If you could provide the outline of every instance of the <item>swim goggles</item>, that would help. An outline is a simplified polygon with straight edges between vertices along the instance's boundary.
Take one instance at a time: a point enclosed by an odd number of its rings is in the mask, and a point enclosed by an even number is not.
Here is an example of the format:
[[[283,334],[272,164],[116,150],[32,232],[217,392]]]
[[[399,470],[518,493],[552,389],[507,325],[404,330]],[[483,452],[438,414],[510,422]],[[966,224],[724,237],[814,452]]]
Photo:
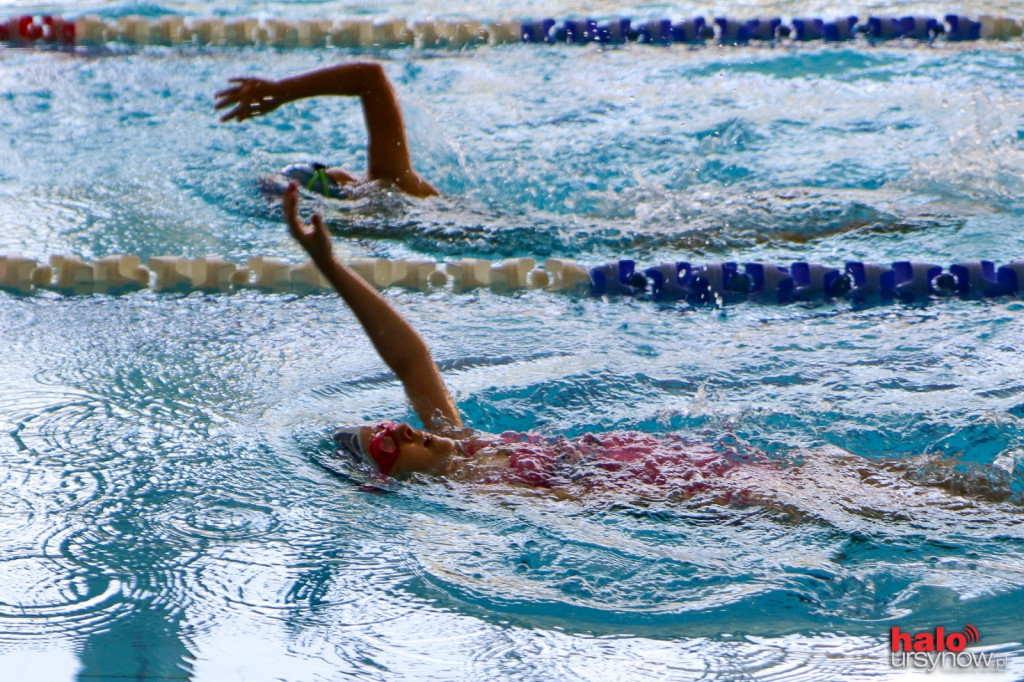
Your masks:
[[[399,444],[394,432],[398,425],[394,422],[383,422],[375,427],[375,432],[370,439],[369,448],[369,455],[381,473],[388,476],[397,461],[399,453]]]
[[[312,166],[315,172],[306,186],[306,190],[314,191],[315,184],[319,181],[322,183],[322,194],[329,197],[329,186],[330,182],[326,172],[326,166],[315,162]]]

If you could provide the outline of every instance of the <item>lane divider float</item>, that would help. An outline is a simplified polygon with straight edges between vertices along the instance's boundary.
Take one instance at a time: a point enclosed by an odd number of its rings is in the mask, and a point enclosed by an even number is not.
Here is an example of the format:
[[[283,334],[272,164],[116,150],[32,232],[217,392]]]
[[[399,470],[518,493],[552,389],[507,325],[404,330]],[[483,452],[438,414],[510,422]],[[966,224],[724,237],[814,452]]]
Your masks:
[[[440,264],[430,259],[355,259],[346,264],[378,290],[396,287],[425,291],[450,288],[457,293],[483,287],[502,292],[530,289],[603,297],[629,296],[658,301],[681,301],[694,305],[725,305],[748,301],[767,304],[847,300],[860,304],[925,301],[934,298],[960,297],[966,299],[1013,296],[1024,297],[1024,259],[999,266],[988,260],[961,261],[947,267],[923,261],[899,261],[886,264],[849,260],[842,268],[800,261],[785,265],[762,262],[717,262],[701,264],[673,260],[638,269],[635,260],[623,259],[586,267],[572,259],[548,258],[540,268],[534,258],[524,257],[495,262],[470,258]],[[330,291],[331,287],[311,261],[296,265],[281,259],[253,256],[242,267],[219,257],[189,258],[174,256],[153,256],[143,265],[138,255],[114,255],[87,262],[74,255],[52,255],[46,264],[25,256],[0,256],[0,289],[23,294],[48,289],[65,295],[118,294],[147,289],[159,292],[230,292],[247,289],[302,295]]]
[[[1022,22],[1016,18],[982,15],[975,18],[950,13],[941,18],[925,16],[841,16],[832,20],[815,17],[737,19],[726,17],[673,19],[665,18],[573,18],[560,20],[553,18],[483,21],[475,19],[421,19],[349,17],[334,19],[237,18],[128,15],[109,20],[92,13],[69,18],[53,14],[17,15],[0,20],[0,43],[18,46],[37,44],[101,46],[114,41],[131,45],[266,46],[285,48],[321,48],[326,47],[376,49],[411,47],[423,49],[460,49],[484,44],[551,43],[619,45],[630,43],[658,45],[711,43],[723,45],[745,45],[753,42],[772,43],[828,42],[945,41],[1009,40],[1022,37]]]

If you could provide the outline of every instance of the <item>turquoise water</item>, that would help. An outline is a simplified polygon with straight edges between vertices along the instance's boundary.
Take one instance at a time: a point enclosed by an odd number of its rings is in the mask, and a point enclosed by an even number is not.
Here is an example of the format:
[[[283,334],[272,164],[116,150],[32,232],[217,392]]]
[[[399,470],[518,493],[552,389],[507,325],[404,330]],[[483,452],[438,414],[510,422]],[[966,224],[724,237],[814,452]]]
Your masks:
[[[889,630],[979,629],[982,648],[1005,657],[1007,669],[985,679],[1023,678],[1024,538],[1023,305],[1011,300],[852,309],[849,305],[702,308],[531,291],[513,295],[445,290],[428,293],[392,290],[387,297],[422,331],[468,421],[484,431],[520,430],[569,435],[630,428],[762,449],[787,471],[762,504],[724,506],[704,497],[682,505],[651,490],[600,494],[575,502],[434,481],[394,485],[390,493],[368,493],[323,467],[333,424],[412,415],[400,390],[337,297],[265,294],[0,295],[0,672],[10,679],[319,680],[352,676],[375,679],[883,679],[908,674],[888,661]],[[428,202],[385,196],[327,210],[343,257],[573,257],[579,259],[816,261],[989,258],[1000,263],[1024,256],[1024,94],[1020,42],[1006,45],[696,49],[525,47],[378,54],[401,94],[417,168],[446,194]],[[256,191],[257,178],[290,162],[315,159],[363,168],[362,114],[352,101],[308,101],[242,126],[218,124],[211,97],[232,75],[287,75],[345,57],[328,51],[119,49],[81,54],[0,49],[0,254],[219,255],[240,263],[251,254],[301,259],[282,228],[278,207]],[[220,12],[287,11],[260,4]],[[113,16],[139,7],[94,5]],[[315,14],[322,6],[304,3],[288,11]]]

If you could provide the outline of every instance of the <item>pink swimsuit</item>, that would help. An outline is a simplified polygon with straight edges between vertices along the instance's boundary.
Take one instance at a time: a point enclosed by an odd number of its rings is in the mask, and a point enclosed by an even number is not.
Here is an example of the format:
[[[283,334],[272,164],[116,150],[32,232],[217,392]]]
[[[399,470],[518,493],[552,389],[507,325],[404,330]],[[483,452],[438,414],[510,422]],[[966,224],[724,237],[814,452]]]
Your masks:
[[[689,442],[674,434],[657,436],[638,432],[614,432],[595,436],[590,434],[570,439],[507,432],[475,443],[468,453],[472,455],[490,447],[509,454],[508,467],[500,473],[484,479],[484,483],[506,483],[544,487],[576,485],[588,488],[606,488],[639,483],[648,486],[670,487],[687,496],[724,487],[714,482],[723,478],[740,462],[765,461],[764,455],[756,451],[750,452],[723,443]]]

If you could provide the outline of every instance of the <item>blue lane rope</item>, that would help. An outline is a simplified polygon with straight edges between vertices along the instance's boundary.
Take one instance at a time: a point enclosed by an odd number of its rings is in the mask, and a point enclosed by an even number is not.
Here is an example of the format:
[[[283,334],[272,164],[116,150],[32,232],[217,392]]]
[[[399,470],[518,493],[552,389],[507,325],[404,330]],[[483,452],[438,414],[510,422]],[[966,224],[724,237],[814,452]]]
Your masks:
[[[787,303],[805,301],[850,300],[857,303],[874,303],[892,301],[912,302],[954,296],[967,299],[1024,295],[1024,261],[1014,261],[998,268],[992,261],[966,261],[953,264],[947,269],[940,265],[915,261],[900,261],[885,265],[852,261],[846,263],[843,269],[815,263],[797,262],[787,266],[756,262],[742,264],[729,262],[695,265],[682,261],[658,265],[639,271],[632,260],[620,260],[591,269],[591,294],[645,296],[658,300],[684,300],[692,304],[733,303],[747,300],[765,303]]]

